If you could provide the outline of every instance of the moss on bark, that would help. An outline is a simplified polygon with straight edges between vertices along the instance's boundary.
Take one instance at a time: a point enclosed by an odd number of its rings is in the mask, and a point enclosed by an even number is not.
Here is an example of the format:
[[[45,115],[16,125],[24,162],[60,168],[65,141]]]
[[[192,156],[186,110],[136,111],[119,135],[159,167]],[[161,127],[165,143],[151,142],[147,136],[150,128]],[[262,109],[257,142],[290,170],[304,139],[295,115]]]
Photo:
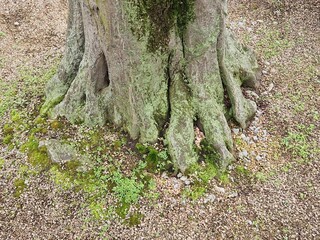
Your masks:
[[[179,37],[182,39],[187,29],[189,22],[193,21],[195,17],[194,8],[194,4],[195,0],[148,0],[144,1],[140,0],[127,0],[127,6],[126,10],[132,33],[139,39],[143,38],[147,38],[147,46],[150,52],[163,51],[168,50],[172,30],[177,31]]]

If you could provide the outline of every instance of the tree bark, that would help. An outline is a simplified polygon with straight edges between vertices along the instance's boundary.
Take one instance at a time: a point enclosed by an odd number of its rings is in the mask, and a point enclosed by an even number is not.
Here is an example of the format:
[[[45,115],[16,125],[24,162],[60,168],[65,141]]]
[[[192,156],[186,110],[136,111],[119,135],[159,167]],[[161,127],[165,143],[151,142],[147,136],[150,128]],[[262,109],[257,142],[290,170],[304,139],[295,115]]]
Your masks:
[[[256,112],[256,103],[244,98],[241,89],[243,84],[254,88],[257,83],[259,70],[257,62],[252,52],[238,44],[225,27],[227,1],[221,0],[90,0],[69,0],[69,13],[66,51],[56,75],[48,84],[46,90],[46,101],[41,110],[42,114],[50,113],[51,117],[65,116],[72,122],[83,122],[88,125],[103,125],[107,120],[125,128],[133,139],[138,139],[143,143],[154,143],[163,134],[170,155],[176,168],[184,171],[198,159],[195,149],[195,126],[201,128],[208,141],[221,156],[219,164],[224,169],[233,159],[232,151],[233,145],[230,129],[226,117],[230,111],[224,103],[227,95],[232,105],[231,116],[244,128]]]

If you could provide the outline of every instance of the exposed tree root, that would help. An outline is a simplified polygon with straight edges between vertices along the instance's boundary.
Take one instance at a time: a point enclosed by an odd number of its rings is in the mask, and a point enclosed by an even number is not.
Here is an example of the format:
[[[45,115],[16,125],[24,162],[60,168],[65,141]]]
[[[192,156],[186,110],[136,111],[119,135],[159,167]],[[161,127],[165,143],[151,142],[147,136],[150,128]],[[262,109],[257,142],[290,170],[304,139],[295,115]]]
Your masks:
[[[62,60],[59,67],[58,72],[48,83],[46,87],[46,101],[41,110],[41,114],[45,114],[53,107],[63,100],[64,96],[68,90],[71,84],[77,75],[80,64],[83,58],[84,50],[84,44],[85,40],[81,6],[79,2],[75,1],[69,1],[69,9],[68,26],[67,35],[66,50]]]
[[[176,74],[173,78],[174,80],[171,86],[170,95],[171,110],[169,126],[168,131],[167,129],[166,139],[170,156],[174,159],[174,163],[176,167],[182,171],[186,171],[187,167],[195,163],[198,158],[195,152],[195,148],[194,141],[195,137],[194,130],[194,112],[192,104],[187,88],[183,82],[183,80],[180,74]]]

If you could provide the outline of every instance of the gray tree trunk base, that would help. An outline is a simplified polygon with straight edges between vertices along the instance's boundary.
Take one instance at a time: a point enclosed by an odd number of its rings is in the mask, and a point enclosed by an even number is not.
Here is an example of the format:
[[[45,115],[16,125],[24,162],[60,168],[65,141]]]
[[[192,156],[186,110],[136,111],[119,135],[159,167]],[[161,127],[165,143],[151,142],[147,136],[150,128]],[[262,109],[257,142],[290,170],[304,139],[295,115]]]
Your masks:
[[[246,85],[254,88],[258,84],[259,68],[253,53],[237,43],[225,27],[226,9],[226,2],[219,0],[195,0],[194,9],[196,17],[189,25],[182,39],[176,31],[171,31],[167,50],[151,52],[148,48],[147,37],[138,38],[131,32],[132,24],[129,19],[134,13],[129,1],[87,1],[69,0],[69,13],[66,51],[56,75],[48,84],[46,90],[46,101],[41,110],[41,114],[48,114],[52,117],[64,116],[74,123],[83,122],[89,126],[104,125],[107,120],[125,128],[133,139],[138,139],[143,143],[155,143],[169,122],[169,126],[165,132],[165,141],[170,155],[177,169],[184,171],[199,160],[194,147],[196,122],[200,124],[207,140],[222,157],[218,164],[224,169],[233,159],[233,143],[230,130],[225,116],[228,111],[224,103],[224,89],[226,89],[232,105],[231,113],[234,118],[244,129],[256,112],[256,104],[243,96],[241,86]]]

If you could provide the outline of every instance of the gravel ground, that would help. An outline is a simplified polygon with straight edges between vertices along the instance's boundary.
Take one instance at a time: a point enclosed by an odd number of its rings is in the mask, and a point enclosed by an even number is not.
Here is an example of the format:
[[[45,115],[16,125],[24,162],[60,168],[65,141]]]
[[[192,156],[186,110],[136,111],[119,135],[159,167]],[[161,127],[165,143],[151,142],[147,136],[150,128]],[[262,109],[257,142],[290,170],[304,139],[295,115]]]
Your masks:
[[[0,0],[0,30],[6,35],[0,38],[1,70],[0,71],[1,79],[5,81],[14,80],[17,78],[19,69],[26,67],[48,67],[53,64],[54,57],[61,55],[63,51],[63,46],[65,37],[67,10],[67,1],[63,0],[52,1],[48,0],[23,0],[19,1],[11,0]]]
[[[18,199],[13,196],[15,189],[13,179],[21,173],[21,163],[26,160],[25,154],[12,150],[0,143],[0,157],[6,161],[0,172],[0,239],[154,239],[320,239],[320,175],[319,156],[320,140],[319,108],[320,96],[319,60],[320,52],[320,1],[316,0],[279,1],[265,0],[229,0],[229,26],[242,41],[256,50],[263,72],[261,85],[256,92],[246,91],[247,96],[256,100],[260,110],[248,130],[242,130],[232,125],[234,138],[237,143],[238,162],[230,167],[230,183],[225,184],[215,179],[211,181],[207,194],[195,202],[181,197],[185,182],[181,177],[155,176],[159,197],[155,201],[140,199],[138,207],[144,217],[138,226],[129,227],[117,220],[111,221],[90,221],[90,214],[87,209],[83,208],[84,196],[81,192],[63,190],[55,185],[45,172],[28,178],[27,188]],[[22,67],[49,68],[62,53],[66,26],[67,4],[65,0],[53,1],[40,0],[10,1],[0,0],[0,32],[5,33],[0,38],[0,81],[8,82],[19,81],[19,71]],[[292,142],[285,148],[282,143],[289,133],[302,133],[306,140],[302,142]],[[306,157],[293,152],[294,148],[300,150],[302,144],[306,144]],[[236,170],[239,164],[252,173],[249,177]],[[303,132],[310,124],[314,126],[311,131]],[[1,127],[7,119],[1,119]],[[294,146],[293,150],[288,150],[289,146]]]

